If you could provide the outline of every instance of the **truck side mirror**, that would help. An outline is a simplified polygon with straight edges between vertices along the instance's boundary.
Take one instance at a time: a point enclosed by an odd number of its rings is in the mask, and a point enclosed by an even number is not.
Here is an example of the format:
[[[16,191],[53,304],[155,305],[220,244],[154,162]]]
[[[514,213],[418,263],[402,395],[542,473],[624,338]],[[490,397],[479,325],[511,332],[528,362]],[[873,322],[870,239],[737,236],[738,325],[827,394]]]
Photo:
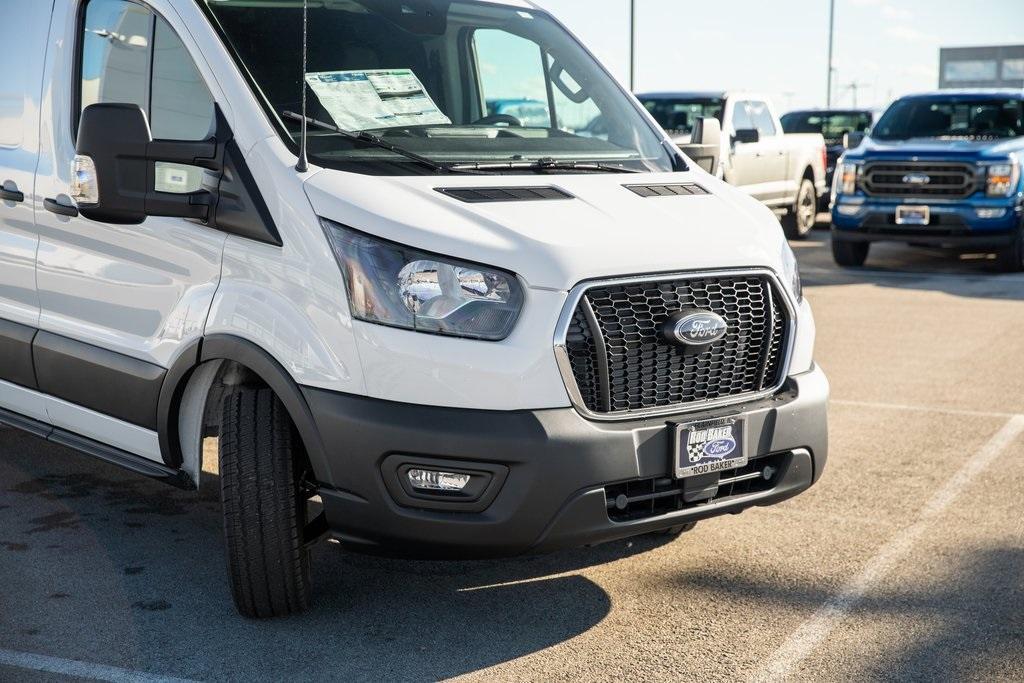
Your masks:
[[[146,116],[137,104],[103,103],[89,106],[83,111],[80,123],[72,177],[73,181],[72,196],[76,201],[81,215],[92,220],[115,224],[140,224],[149,216],[175,216],[207,221],[215,194],[205,189],[183,194],[176,194],[156,191],[156,162],[187,164],[219,172],[223,167],[224,144],[218,144],[218,137],[223,137],[227,125],[220,111],[216,109],[217,132],[208,140],[196,142],[153,140]]]
[[[760,140],[759,130],[751,128],[752,129],[739,129],[735,131],[733,138],[733,142],[748,143],[758,143]]]
[[[711,117],[702,117],[695,120],[690,143],[679,146],[686,155],[710,174],[716,174],[721,162],[721,125],[717,118]]]
[[[860,146],[865,137],[865,132],[852,131],[844,134],[843,139],[843,147],[846,149],[854,149]]]

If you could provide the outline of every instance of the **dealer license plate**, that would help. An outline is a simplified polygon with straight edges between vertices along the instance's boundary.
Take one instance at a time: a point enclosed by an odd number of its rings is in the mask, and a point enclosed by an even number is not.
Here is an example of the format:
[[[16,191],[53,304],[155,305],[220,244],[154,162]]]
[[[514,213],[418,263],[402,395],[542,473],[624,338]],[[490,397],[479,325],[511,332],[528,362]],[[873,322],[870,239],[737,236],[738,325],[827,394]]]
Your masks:
[[[748,463],[746,445],[744,420],[737,418],[730,418],[711,421],[675,424],[674,452],[675,474],[676,478],[684,478],[738,468]]]
[[[895,221],[897,225],[928,225],[930,221],[930,208],[927,206],[899,206],[896,208]]]

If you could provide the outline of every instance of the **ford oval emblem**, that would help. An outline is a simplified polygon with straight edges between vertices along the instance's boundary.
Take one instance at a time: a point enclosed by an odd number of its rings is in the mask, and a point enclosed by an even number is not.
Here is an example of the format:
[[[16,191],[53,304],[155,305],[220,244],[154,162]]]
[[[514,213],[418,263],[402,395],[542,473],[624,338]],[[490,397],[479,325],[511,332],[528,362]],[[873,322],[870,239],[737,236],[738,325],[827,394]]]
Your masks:
[[[704,445],[703,450],[706,457],[721,459],[729,456],[735,451],[737,444],[735,440],[731,438],[726,438],[709,442]]]
[[[903,183],[913,185],[926,185],[930,183],[931,179],[929,175],[922,173],[910,173],[902,177]]]
[[[709,311],[698,311],[684,316],[675,321],[672,331],[673,336],[677,342],[684,345],[705,346],[720,340],[726,336],[728,329],[727,323],[721,316]]]

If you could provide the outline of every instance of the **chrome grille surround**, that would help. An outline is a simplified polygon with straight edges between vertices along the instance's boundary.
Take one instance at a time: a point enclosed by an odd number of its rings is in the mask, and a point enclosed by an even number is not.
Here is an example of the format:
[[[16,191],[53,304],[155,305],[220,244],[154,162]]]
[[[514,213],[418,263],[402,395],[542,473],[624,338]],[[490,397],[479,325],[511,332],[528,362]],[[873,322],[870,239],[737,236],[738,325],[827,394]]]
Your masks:
[[[765,267],[729,270],[680,272],[582,282],[571,290],[556,329],[554,341],[554,350],[559,370],[573,406],[585,418],[597,421],[617,421],[689,413],[759,400],[775,394],[783,385],[789,372],[789,366],[796,335],[796,306],[777,274]],[[593,313],[585,294],[591,290],[603,287],[674,281],[738,278],[739,277],[757,277],[766,280],[776,305],[773,314],[775,321],[780,315],[779,306],[785,309],[784,328],[780,343],[772,343],[767,350],[766,363],[778,355],[777,381],[763,390],[649,408],[603,412],[589,408],[594,404],[593,396],[600,389],[595,385],[580,387],[574,368],[574,361],[567,346],[570,330],[580,328]],[[592,339],[593,348],[603,348],[605,339]],[[600,356],[594,363],[594,368],[601,364]],[[578,370],[581,362],[577,356],[575,363]]]

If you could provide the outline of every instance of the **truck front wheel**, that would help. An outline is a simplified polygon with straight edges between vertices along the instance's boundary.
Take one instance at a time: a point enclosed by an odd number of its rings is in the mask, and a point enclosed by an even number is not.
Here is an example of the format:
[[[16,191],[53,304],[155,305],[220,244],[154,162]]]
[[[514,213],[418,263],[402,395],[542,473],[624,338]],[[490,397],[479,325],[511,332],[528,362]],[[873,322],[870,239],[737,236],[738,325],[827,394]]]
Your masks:
[[[305,468],[296,464],[305,461],[300,440],[284,407],[271,389],[262,387],[238,387],[225,397],[219,445],[219,465],[228,569],[234,601],[239,612],[249,618],[279,617],[302,612],[308,607],[310,588],[310,553],[305,538],[307,497],[302,482]]]
[[[814,227],[817,215],[817,197],[813,182],[807,178],[803,178],[799,187],[794,206],[782,218],[782,226],[787,239],[795,240],[804,238]]]
[[[870,243],[866,242],[856,242],[840,240],[833,237],[831,244],[832,251],[835,263],[842,267],[859,267],[863,266],[869,253]]]
[[[1015,273],[1024,271],[1024,226],[1018,229],[1017,234],[1012,244],[997,253],[997,262],[999,269],[1003,272]]]

